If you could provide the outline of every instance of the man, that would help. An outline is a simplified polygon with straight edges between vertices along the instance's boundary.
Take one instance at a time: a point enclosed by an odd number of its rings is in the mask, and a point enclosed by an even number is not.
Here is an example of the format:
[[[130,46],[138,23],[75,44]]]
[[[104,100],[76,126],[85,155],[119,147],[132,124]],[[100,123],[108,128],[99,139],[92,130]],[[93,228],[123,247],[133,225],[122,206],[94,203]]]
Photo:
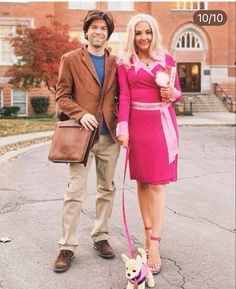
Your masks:
[[[94,156],[96,163],[97,185],[96,210],[95,214],[94,227],[91,236],[94,242],[93,246],[101,257],[108,259],[115,257],[113,250],[108,242],[108,222],[113,206],[115,187],[113,180],[115,168],[120,150],[120,146],[116,141],[115,135],[116,121],[116,104],[115,99],[118,93],[116,74],[116,60],[115,56],[110,55],[109,51],[105,49],[105,45],[113,31],[114,27],[114,23],[111,15],[101,10],[90,10],[84,20],[83,30],[85,37],[88,41],[88,45],[68,53],[62,56],[59,72],[59,77],[57,87],[56,97],[60,110],[70,118],[78,120],[83,125],[85,129],[93,130],[98,127],[98,134],[95,142],[90,152],[86,168],[83,164],[73,163],[69,164],[69,182],[64,198],[63,219],[62,226],[63,232],[62,237],[59,242],[60,251],[53,268],[55,272],[63,272],[69,269],[75,250],[78,245],[76,231],[77,223],[80,213],[82,204],[86,196],[87,174]],[[104,95],[102,109],[101,122],[96,115],[98,110],[101,94]]]

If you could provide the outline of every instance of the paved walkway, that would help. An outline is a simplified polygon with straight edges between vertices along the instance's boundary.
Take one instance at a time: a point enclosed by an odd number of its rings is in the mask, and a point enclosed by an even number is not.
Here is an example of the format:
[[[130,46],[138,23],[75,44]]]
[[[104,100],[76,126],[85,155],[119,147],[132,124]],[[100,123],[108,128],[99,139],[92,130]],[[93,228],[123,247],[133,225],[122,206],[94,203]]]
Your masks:
[[[235,113],[223,112],[216,112],[212,113],[195,113],[194,116],[181,116],[177,117],[177,119],[179,126],[235,126],[236,120],[236,115]]]
[[[187,126],[235,126],[236,120],[236,114],[228,112],[217,112],[215,113],[195,113],[194,116],[178,116],[177,121],[180,127]],[[45,132],[38,132],[27,134],[18,135],[5,137],[0,137],[0,149],[8,146],[17,144],[21,142],[26,142],[47,137],[51,136],[53,133],[53,131],[47,131]],[[0,156],[0,164],[4,162],[7,159],[11,158],[27,149],[28,148],[21,149],[17,147],[17,152],[15,148],[15,150]],[[35,145],[39,146],[40,144]]]
[[[67,184],[68,170],[67,165],[48,162],[47,156],[50,145],[45,143],[37,148],[29,147],[27,152],[21,154],[19,150],[16,158],[12,158],[0,166],[0,238],[8,237],[13,241],[0,244],[0,288],[9,289],[124,289],[127,283],[125,275],[125,267],[121,259],[121,253],[128,254],[127,240],[124,235],[122,212],[122,184],[125,152],[122,148],[115,174],[116,194],[112,215],[109,224],[110,234],[109,238],[117,257],[112,260],[103,260],[92,247],[92,241],[90,237],[94,221],[94,210],[96,194],[96,175],[95,162],[93,162],[88,177],[87,195],[78,225],[78,235],[79,244],[70,270],[62,274],[55,274],[52,269],[52,265],[58,253],[57,242],[61,235],[61,219],[64,191]],[[235,165],[233,155],[235,143],[234,137],[235,127],[229,126],[185,126],[180,128],[179,181],[168,186],[167,209],[161,244],[162,272],[155,277],[156,289],[235,289],[235,211],[234,204],[235,196],[234,169]],[[136,193],[136,182],[129,179],[128,174],[125,189],[125,199],[127,220],[135,249],[143,246],[144,237]]]

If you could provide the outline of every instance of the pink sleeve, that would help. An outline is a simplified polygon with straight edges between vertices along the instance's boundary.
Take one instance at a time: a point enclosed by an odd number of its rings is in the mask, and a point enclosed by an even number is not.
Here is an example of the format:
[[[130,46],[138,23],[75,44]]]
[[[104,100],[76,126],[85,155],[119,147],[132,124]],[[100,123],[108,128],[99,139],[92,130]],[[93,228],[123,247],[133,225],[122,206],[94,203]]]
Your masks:
[[[175,82],[174,87],[174,92],[170,99],[172,102],[179,101],[181,99],[182,95],[181,89],[180,87],[178,75],[176,70]]]
[[[118,118],[118,122],[124,121],[128,122],[129,117],[130,103],[130,92],[129,85],[126,72],[124,65],[118,65],[118,74],[119,94],[119,105]]]
[[[128,122],[126,121],[120,121],[122,122],[118,122],[116,130],[116,136],[118,137],[122,135],[122,136],[127,135],[127,136],[129,135],[128,126]]]
[[[130,94],[129,85],[126,72],[124,65],[118,65],[117,72],[118,70],[118,74],[119,94],[119,103],[118,118],[118,122],[116,131],[116,135],[117,137],[121,135],[128,135],[128,122],[129,118],[130,102]]]

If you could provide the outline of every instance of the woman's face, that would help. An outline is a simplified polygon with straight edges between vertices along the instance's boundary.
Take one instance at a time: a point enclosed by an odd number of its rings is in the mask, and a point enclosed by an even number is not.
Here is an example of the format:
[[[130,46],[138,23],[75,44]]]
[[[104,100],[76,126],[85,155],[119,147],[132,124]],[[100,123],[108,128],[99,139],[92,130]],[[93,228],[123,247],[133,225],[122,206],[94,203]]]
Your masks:
[[[150,26],[147,22],[139,22],[135,27],[135,37],[134,42],[137,49],[139,51],[145,52],[149,50],[151,42],[153,37],[152,30]]]

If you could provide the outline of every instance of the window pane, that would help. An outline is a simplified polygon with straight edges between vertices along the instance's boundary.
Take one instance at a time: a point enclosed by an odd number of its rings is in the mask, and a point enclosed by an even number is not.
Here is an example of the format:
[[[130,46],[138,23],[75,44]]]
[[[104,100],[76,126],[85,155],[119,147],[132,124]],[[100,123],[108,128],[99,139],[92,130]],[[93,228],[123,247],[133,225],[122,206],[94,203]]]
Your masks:
[[[199,3],[200,5],[199,9],[205,9],[205,2],[201,2]]]
[[[185,2],[185,9],[191,9],[191,3],[189,2]]]
[[[0,26],[0,37],[2,38],[3,37],[7,37],[12,31],[12,27],[11,26],[7,26],[4,25]]]
[[[196,2],[194,2],[192,3],[193,7],[191,7],[195,10],[199,9],[198,8],[198,3]]]
[[[2,50],[1,48],[2,56],[0,58],[1,59],[1,63],[13,63],[14,52],[12,47],[8,41],[1,40],[2,44],[1,42]]]
[[[191,34],[187,33],[187,46],[189,49],[190,45],[190,35]]]
[[[183,1],[179,2],[178,0],[178,9],[184,9],[185,7],[185,2],[181,2]]]
[[[13,63],[14,53],[14,51],[12,47],[8,41],[6,39],[11,32],[12,34],[12,26],[7,26],[3,25],[1,26],[0,27],[0,63],[5,63],[9,64]]]
[[[20,107],[20,112],[19,110],[18,114],[26,114],[26,92],[25,90],[17,89],[13,89],[13,94],[12,92],[13,98],[13,106],[17,106]]]
[[[18,89],[14,89],[13,92],[13,96],[15,101],[25,101],[26,95],[25,91],[23,90]]]
[[[174,2],[171,2],[171,9],[178,9],[178,1]]]
[[[116,1],[112,2],[108,2],[108,10],[117,11],[128,11],[133,10],[133,2],[121,2]]]
[[[94,9],[96,8],[96,1],[89,1],[75,2],[69,1],[68,5],[69,9],[81,9],[85,10]]]
[[[189,1],[180,1],[180,0],[176,2],[172,2],[171,4],[172,8],[181,9],[196,10],[200,9],[204,9],[205,7],[205,2]]]
[[[22,103],[18,102],[12,105],[15,106],[20,107],[20,109],[18,113],[19,114],[26,114],[26,103]]]

